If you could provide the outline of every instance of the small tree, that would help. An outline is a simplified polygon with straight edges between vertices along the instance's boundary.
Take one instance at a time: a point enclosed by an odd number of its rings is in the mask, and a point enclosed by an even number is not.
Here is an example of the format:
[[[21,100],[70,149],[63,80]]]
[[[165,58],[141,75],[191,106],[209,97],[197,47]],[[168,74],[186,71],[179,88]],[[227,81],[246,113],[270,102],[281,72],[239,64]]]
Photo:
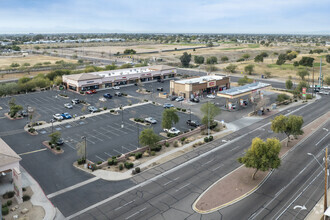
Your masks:
[[[226,56],[222,56],[221,59],[222,62],[225,62],[229,60],[230,59]]]
[[[244,54],[243,53],[242,57],[245,61],[246,60],[250,57],[250,54],[246,54],[248,53]]]
[[[139,141],[143,146],[147,146],[149,147],[149,151],[150,153],[150,149],[155,146],[158,141],[160,141],[161,138],[154,132],[153,128],[147,128],[142,131],[139,137]]]
[[[240,85],[240,86],[244,85],[248,83],[252,83],[253,81],[253,79],[251,79],[246,76],[244,76],[244,77],[239,79],[238,81],[238,85]]]
[[[244,71],[245,69],[245,73],[246,71],[250,76],[254,70],[254,65],[250,64],[250,65],[245,66]]]
[[[278,57],[277,61],[276,62],[277,65],[281,65],[285,63],[287,58],[287,55],[285,54],[280,54]]]
[[[286,144],[288,147],[289,137],[291,135],[295,135],[293,136],[302,135],[303,133],[302,128],[303,122],[304,124],[303,117],[301,116],[292,115],[288,116],[280,115],[276,117],[271,121],[271,129],[276,133],[283,133],[287,135],[287,144]]]
[[[264,57],[263,56],[259,54],[260,55],[258,55],[254,58],[254,62],[263,62]]]
[[[309,72],[305,69],[298,71],[297,74],[300,78],[301,77],[302,80],[305,80],[305,76],[308,76],[309,74]]]
[[[208,58],[207,57],[206,64],[217,64],[217,57],[213,56],[212,56]]]
[[[229,64],[225,69],[225,71],[232,73],[234,73],[237,67],[237,65],[231,64]]]
[[[299,65],[313,67],[314,58],[310,57],[302,57],[300,61],[299,60]]]
[[[194,56],[194,62],[197,64],[203,64],[204,62],[204,57],[202,56]]]
[[[210,125],[208,124],[212,125],[215,117],[221,113],[221,112],[220,108],[216,106],[212,103],[206,102],[208,103],[204,103],[201,107],[201,109],[200,109],[203,114],[204,115],[201,122],[207,126]]]
[[[177,113],[177,110],[173,108],[169,108],[171,109],[166,109],[163,111],[162,120],[162,128],[169,129],[172,127],[173,123],[175,124],[179,122],[179,117]]]
[[[263,171],[267,171],[270,169],[275,169],[279,167],[281,163],[281,159],[279,158],[279,154],[281,149],[281,145],[279,140],[275,138],[269,139],[265,142],[259,138],[257,137],[252,140],[252,142],[251,147],[248,149],[243,157],[238,158],[238,162],[243,164],[247,167],[250,168],[254,168],[256,169],[252,176],[252,178],[254,181],[256,173],[260,170]]]
[[[292,80],[288,79],[288,81],[287,79],[285,85],[288,90],[292,89],[293,84]]]
[[[52,133],[48,136],[51,138],[50,143],[54,145],[56,145],[58,141],[61,137],[61,133],[58,131]]]
[[[184,52],[182,56],[180,58],[181,63],[183,67],[189,67],[189,64],[191,60],[191,54],[189,54],[186,52]]]
[[[309,88],[309,86],[308,82],[304,81],[303,81],[299,82],[299,83],[296,87],[295,89],[296,93],[301,93],[302,92],[302,88]]]

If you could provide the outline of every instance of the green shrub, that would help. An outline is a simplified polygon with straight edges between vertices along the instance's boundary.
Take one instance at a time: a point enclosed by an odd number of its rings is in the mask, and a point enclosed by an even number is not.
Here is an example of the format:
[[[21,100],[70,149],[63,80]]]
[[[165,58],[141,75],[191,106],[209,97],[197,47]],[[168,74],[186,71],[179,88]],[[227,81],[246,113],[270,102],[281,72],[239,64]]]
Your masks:
[[[84,94],[84,91],[80,91],[80,94]]]
[[[58,145],[56,148],[57,151],[60,151],[61,149],[60,145],[59,147]]]
[[[13,191],[10,191],[6,192],[3,196],[4,199],[12,198],[15,194],[15,192]]]
[[[8,207],[12,205],[12,200],[8,200],[6,204]]]
[[[155,151],[151,151],[150,154],[151,156],[155,156],[156,154],[156,152]]]
[[[126,161],[124,164],[125,168],[130,169],[134,167],[134,164]]]
[[[205,137],[204,140],[205,143],[209,142],[209,138],[207,137]]]
[[[176,134],[168,133],[167,132],[167,137],[171,138],[177,136]]]
[[[114,113],[116,111],[112,109],[111,108],[110,113]]]
[[[103,107],[103,110],[107,110],[107,107]]]
[[[113,159],[113,164],[116,165],[117,165],[118,162],[117,159]]]
[[[179,140],[183,143],[186,139],[186,137],[183,137]]]
[[[8,207],[4,207],[3,209],[2,207],[2,215],[5,216],[9,213],[9,211]]]
[[[84,158],[81,158],[77,160],[78,165],[84,164],[86,161]]]
[[[28,195],[23,195],[23,201],[27,201],[30,200],[30,196]]]
[[[155,104],[155,102],[152,102],[152,104]]]
[[[102,164],[102,161],[98,161],[97,163],[98,165]]]
[[[112,159],[116,159],[117,157],[116,156],[112,156]]]
[[[33,133],[36,131],[34,128],[30,128],[29,127],[28,132]]]
[[[151,150],[157,152],[159,152],[161,150],[162,146],[160,145],[156,145],[158,146],[151,147]]]
[[[148,102],[150,100],[144,99],[144,102]]]
[[[286,94],[279,94],[277,97],[276,101],[281,102],[282,102],[289,99],[290,97]]]
[[[209,141],[212,141],[213,140],[213,136],[209,136]]]
[[[186,109],[182,109],[182,112],[186,112]]]
[[[306,99],[312,99],[312,94],[306,94]]]
[[[180,108],[175,108],[179,111],[182,109]]]
[[[142,153],[141,152],[137,152],[135,155],[136,160],[137,159],[142,158]]]
[[[4,208],[8,206],[6,202],[5,204],[2,204],[2,208]]]
[[[135,170],[136,173],[140,173],[141,169],[140,171],[140,167],[136,167]]]
[[[26,190],[26,188],[24,187],[22,189],[24,193]]]
[[[108,161],[108,165],[113,165],[113,159],[109,159]]]
[[[210,126],[211,131],[212,130],[217,127],[218,123],[214,121],[213,122]]]
[[[119,170],[123,170],[124,167],[123,164],[119,164]]]
[[[165,142],[164,146],[165,144],[165,147],[169,147],[171,145],[169,143]]]

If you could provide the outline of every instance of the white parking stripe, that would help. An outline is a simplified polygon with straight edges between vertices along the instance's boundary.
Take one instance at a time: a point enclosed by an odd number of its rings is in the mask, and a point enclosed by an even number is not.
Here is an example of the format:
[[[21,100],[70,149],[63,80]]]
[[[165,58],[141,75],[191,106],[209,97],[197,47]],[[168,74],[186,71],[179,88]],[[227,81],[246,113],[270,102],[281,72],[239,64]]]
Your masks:
[[[120,136],[120,135],[112,131],[104,129],[103,127],[98,128],[101,129],[108,133],[114,134],[116,136]]]
[[[96,155],[94,156],[96,157],[104,162],[105,160],[102,158]]]
[[[105,138],[112,139],[111,136],[108,136],[94,129],[92,130],[100,135],[104,136]]]

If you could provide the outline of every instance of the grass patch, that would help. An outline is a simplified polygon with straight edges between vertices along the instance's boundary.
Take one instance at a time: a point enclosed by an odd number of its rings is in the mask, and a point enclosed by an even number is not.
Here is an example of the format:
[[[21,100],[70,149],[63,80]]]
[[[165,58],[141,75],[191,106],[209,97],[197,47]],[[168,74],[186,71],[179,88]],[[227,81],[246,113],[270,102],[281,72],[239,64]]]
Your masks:
[[[304,69],[306,68],[302,66],[294,67],[293,64],[284,64],[280,65],[274,64],[267,64],[268,69],[269,68],[273,68],[277,69],[286,70]]]
[[[259,48],[261,46],[258,44],[248,44],[248,47],[251,48]]]
[[[320,62],[317,62],[313,63],[314,67],[319,67],[320,66]],[[326,64],[322,62],[322,66],[325,66]]]
[[[236,47],[234,48],[223,48],[219,50],[234,50],[243,49],[246,47]]]

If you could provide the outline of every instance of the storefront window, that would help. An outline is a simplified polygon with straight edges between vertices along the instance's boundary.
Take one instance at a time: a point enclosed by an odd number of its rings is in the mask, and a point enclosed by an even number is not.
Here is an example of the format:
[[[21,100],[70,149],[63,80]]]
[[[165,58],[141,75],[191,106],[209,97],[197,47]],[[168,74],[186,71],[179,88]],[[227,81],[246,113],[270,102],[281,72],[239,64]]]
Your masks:
[[[69,85],[69,89],[72,90],[76,91],[77,89],[77,87]]]

